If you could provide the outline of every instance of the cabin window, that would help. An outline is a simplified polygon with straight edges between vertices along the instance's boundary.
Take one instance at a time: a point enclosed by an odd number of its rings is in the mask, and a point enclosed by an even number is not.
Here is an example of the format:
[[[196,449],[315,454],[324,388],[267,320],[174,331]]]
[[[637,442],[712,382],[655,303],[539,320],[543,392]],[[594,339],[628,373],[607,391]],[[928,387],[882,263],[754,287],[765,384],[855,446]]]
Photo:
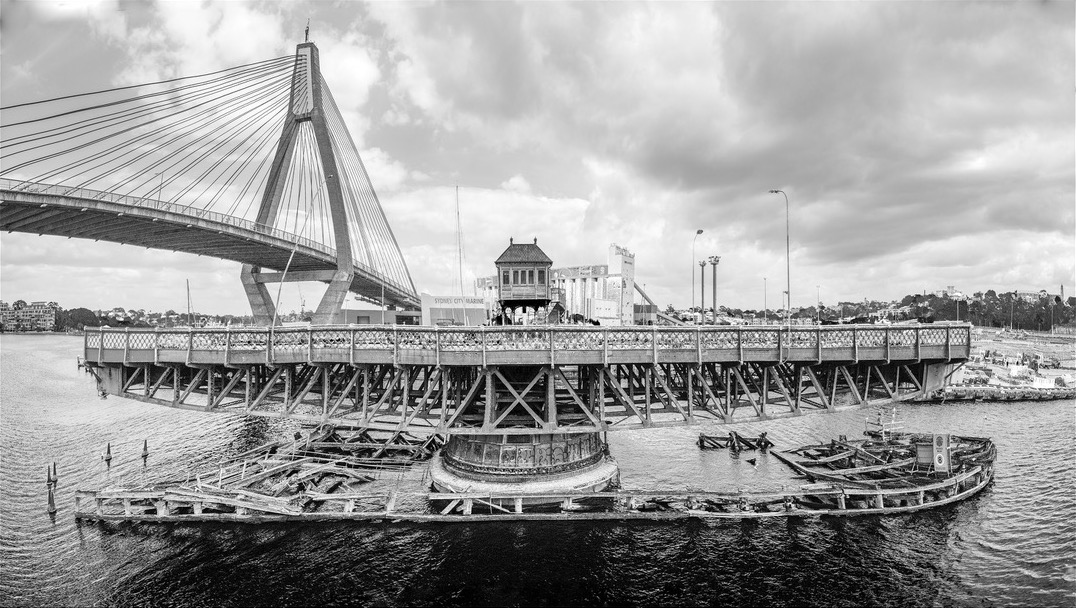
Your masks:
[[[509,273],[508,271],[504,271],[503,276],[503,284],[508,286],[509,282]]]
[[[513,275],[513,279],[512,283],[515,284],[519,284],[519,272],[518,270],[514,270],[512,271]]]
[[[535,280],[535,275],[534,270],[529,270],[528,273],[528,284],[534,284]]]
[[[543,270],[538,270],[538,283],[542,285],[544,285],[546,281],[545,275],[545,271]]]

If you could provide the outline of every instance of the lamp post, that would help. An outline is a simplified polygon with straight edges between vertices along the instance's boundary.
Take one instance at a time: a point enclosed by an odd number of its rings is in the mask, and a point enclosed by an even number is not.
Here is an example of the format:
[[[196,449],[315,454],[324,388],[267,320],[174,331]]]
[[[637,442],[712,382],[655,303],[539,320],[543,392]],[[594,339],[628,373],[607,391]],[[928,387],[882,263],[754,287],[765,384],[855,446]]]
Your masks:
[[[698,261],[700,268],[700,324],[705,324],[705,275],[706,259]]]
[[[764,277],[764,324],[768,324],[768,307],[767,300],[768,292],[767,281],[767,277]]]
[[[689,310],[694,307],[695,288],[694,277],[694,270],[693,270],[695,263],[695,244],[697,240],[697,237],[703,233],[703,229],[698,229],[693,239],[692,246],[692,263],[690,268],[692,281],[692,297],[690,305]]]
[[[718,310],[716,296],[717,291],[716,276],[717,267],[720,260],[720,256],[710,256],[709,261],[712,266],[712,306],[714,310],[714,315],[713,324],[716,324]]]
[[[820,286],[816,284],[816,324],[820,324],[820,306],[821,308],[820,299]]]
[[[780,193],[784,196],[786,204],[786,290],[785,292],[788,296],[788,304],[786,316],[790,326],[791,305],[790,284],[790,253],[789,204],[787,195],[784,191],[777,189],[771,189],[769,193]]]

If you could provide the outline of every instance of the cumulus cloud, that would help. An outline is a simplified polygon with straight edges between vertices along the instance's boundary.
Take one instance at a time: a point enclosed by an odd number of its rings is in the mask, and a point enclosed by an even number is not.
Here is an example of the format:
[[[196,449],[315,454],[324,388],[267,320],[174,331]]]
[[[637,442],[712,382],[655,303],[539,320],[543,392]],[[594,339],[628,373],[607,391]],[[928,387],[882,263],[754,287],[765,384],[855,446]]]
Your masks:
[[[614,241],[637,252],[639,278],[659,303],[688,304],[693,236],[697,255],[720,255],[719,292],[733,305],[761,306],[764,276],[775,306],[785,279],[785,203],[771,188],[788,193],[793,303],[869,297],[890,298],[951,283],[964,290],[1050,288],[1075,282],[1076,112],[1070,80],[1076,64],[1072,3],[342,3],[181,2],[140,5],[101,3],[78,14],[96,24],[92,35],[114,49],[122,38],[126,59],[102,66],[100,78],[113,82],[145,81],[290,54],[308,15],[322,56],[322,66],[420,290],[437,293],[459,289],[453,186],[459,183],[468,276],[486,276],[509,237],[538,240],[559,265],[603,263],[607,244]],[[26,79],[38,71],[34,56],[8,52],[14,31],[5,29],[4,75]],[[37,19],[76,21],[40,10]]]
[[[501,184],[501,189],[524,194],[529,194],[532,189],[530,183],[521,175],[516,174]]]

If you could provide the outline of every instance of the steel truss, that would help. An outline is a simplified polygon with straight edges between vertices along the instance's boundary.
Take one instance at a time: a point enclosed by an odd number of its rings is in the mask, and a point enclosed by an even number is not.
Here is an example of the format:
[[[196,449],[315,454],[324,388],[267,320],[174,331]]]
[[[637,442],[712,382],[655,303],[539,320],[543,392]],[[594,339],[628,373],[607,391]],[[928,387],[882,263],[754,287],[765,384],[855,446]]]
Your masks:
[[[451,366],[395,364],[303,363],[273,365],[153,364],[104,365],[99,370],[121,382],[121,396],[177,408],[287,418],[306,422],[414,433],[479,434],[525,434],[563,432],[595,432],[669,426],[763,420],[902,400],[923,395],[930,366],[940,363],[880,362],[840,363],[775,362],[485,366]]]

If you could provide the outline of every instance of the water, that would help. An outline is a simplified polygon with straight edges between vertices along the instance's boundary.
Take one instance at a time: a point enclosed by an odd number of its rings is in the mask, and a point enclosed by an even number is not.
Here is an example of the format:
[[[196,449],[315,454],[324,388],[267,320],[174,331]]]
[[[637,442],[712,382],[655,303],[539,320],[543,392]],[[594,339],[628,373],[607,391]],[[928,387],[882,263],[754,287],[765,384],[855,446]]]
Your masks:
[[[188,471],[292,431],[292,423],[176,410],[116,398],[98,399],[91,378],[76,368],[80,337],[0,336],[0,603],[7,605],[397,605],[732,604],[777,606],[950,605],[1072,606],[1076,598],[1076,427],[1073,402],[996,403],[901,406],[908,428],[993,437],[999,449],[995,483],[976,498],[948,507],[909,516],[712,522],[543,522],[387,525],[356,522],[263,525],[77,524],[73,517],[74,489],[185,478]],[[794,483],[784,466],[767,455],[699,450],[694,444],[699,428],[610,433],[625,487],[685,489],[775,488]],[[736,426],[745,435],[765,430],[780,448],[846,435],[860,435],[871,409]],[[57,515],[46,513],[45,466],[58,463]],[[414,477],[380,481],[418,490]],[[108,442],[115,457],[109,470],[101,457]],[[140,454],[146,438],[151,450],[145,469]]]

